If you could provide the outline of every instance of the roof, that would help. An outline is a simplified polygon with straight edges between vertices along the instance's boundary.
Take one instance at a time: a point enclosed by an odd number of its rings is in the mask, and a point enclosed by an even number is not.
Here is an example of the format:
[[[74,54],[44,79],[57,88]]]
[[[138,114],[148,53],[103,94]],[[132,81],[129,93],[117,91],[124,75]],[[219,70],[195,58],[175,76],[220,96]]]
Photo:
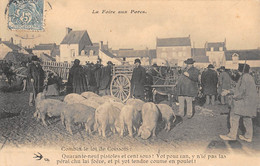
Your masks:
[[[239,55],[239,60],[260,60],[260,50],[258,49],[251,49],[249,50],[230,50],[225,52],[226,60],[232,60],[232,55],[236,53],[237,54]]]
[[[192,48],[191,51],[191,55],[194,56],[206,56],[206,52],[205,48]]]
[[[156,51],[154,50],[141,50],[125,49],[121,49],[117,50],[113,50],[112,52],[118,55],[116,56],[120,58],[129,57],[143,57],[156,56]]]
[[[192,57],[196,64],[197,63],[209,63],[209,57],[207,56],[194,56]]]
[[[99,44],[97,43],[93,43],[93,45],[86,45],[84,46],[84,50],[86,55],[90,55],[90,50],[93,50],[93,54],[96,55],[100,54],[99,53]]]
[[[40,55],[40,59],[44,61],[56,61],[56,59],[48,55],[43,53],[43,54]]]
[[[78,44],[84,35],[85,34],[87,34],[88,39],[89,37],[88,33],[85,29],[84,31],[72,31],[67,34],[62,41],[61,44]],[[86,44],[90,45],[92,44],[90,39],[88,40],[91,42]]]
[[[111,58],[116,58],[116,56],[112,54],[109,50],[104,49],[100,50],[105,54]]]
[[[54,49],[52,55],[54,57],[61,55],[60,54],[60,48],[58,44]]]
[[[181,37],[177,38],[157,38],[156,45],[157,43],[157,47],[164,47],[179,46],[191,46],[191,44],[190,37]]]
[[[27,60],[31,58],[29,57],[33,56],[29,54],[24,54],[16,52],[9,52],[4,58],[4,60],[9,61],[11,61],[15,63],[19,63]]]
[[[225,42],[208,42],[207,45],[208,48],[212,47],[216,48],[217,46],[217,48],[221,47],[225,47]]]
[[[0,43],[3,43],[4,44],[8,47],[14,51],[17,51],[23,49],[21,47],[8,41],[1,41]]]
[[[51,50],[55,48],[56,46],[56,44],[54,43],[50,43],[52,44],[41,44],[37,45],[32,49],[35,50]]]

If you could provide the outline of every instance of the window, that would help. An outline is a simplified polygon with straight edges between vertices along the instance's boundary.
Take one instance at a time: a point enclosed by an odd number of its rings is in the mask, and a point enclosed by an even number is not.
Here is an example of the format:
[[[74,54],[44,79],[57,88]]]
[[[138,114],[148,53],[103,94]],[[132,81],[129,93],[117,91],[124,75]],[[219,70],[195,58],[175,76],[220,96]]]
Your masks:
[[[71,49],[71,56],[74,57],[75,57],[75,49]]]
[[[123,61],[126,61],[126,57],[123,57]]]
[[[214,47],[212,47],[211,46],[210,51],[214,51]]]

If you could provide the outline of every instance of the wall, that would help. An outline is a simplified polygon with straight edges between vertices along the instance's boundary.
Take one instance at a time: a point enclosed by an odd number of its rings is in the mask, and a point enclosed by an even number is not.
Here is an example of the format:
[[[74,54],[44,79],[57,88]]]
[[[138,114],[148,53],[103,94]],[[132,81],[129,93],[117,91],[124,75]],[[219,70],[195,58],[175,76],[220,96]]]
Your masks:
[[[7,53],[12,51],[12,49],[11,49],[4,44],[2,42],[0,45],[0,58],[1,60],[5,57]]]
[[[121,65],[121,62],[118,60],[114,58],[112,58],[108,56],[100,50],[99,52],[99,56],[102,61],[100,62],[104,65],[107,65],[107,62],[110,61],[114,64],[117,65]]]
[[[226,61],[226,63],[225,67],[228,69],[238,69],[238,63],[242,63],[243,64],[245,63],[245,60],[240,60],[237,62],[232,61],[228,60],[230,61]],[[260,67],[260,60],[247,60],[246,62],[249,66],[250,64],[250,67]]]
[[[75,59],[79,54],[79,45],[77,44],[69,44],[71,45],[65,44],[61,44],[60,47],[60,55],[59,62],[63,62],[67,61],[69,63],[72,61],[76,60]],[[76,50],[75,51],[75,57],[72,57],[71,52],[72,49]]]
[[[224,51],[207,51],[206,54],[207,57],[208,55],[210,63],[214,65],[215,65],[215,67],[219,68],[221,66],[225,66],[226,62],[225,55]]]
[[[181,66],[185,65],[183,63],[185,59],[191,58],[191,46],[176,46],[174,47],[158,47],[156,48],[157,54],[157,58],[161,58],[167,60],[170,65],[175,65],[177,62],[177,65]]]

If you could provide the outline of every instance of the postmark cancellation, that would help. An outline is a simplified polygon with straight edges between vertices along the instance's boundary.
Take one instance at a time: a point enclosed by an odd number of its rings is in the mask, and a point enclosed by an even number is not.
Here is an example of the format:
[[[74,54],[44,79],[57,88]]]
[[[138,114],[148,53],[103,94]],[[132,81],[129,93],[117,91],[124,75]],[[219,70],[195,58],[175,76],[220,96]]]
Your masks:
[[[44,28],[44,17],[43,19],[44,13],[43,14],[44,8],[44,0],[10,0],[9,4],[8,23],[8,28],[11,30],[21,30],[38,31],[42,31]]]

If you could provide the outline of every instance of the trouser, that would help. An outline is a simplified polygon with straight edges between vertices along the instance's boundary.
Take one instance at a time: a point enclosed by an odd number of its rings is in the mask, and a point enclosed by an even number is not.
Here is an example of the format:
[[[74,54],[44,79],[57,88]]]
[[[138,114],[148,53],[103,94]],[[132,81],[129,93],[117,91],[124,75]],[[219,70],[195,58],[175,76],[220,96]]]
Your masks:
[[[187,106],[186,109],[187,107],[186,115],[189,117],[191,117],[193,113],[193,107],[192,105],[193,97],[184,96],[180,96],[178,97],[179,105],[179,115],[183,117],[184,117],[185,113],[184,109],[185,107],[185,102]]]
[[[29,105],[32,106],[33,106],[35,101],[34,102],[35,95],[34,97],[34,93],[30,93],[29,96]]]
[[[206,104],[209,105],[210,103],[211,100],[211,104],[214,105],[215,105],[215,95],[206,95]]]
[[[233,113],[232,111],[230,114],[230,125],[231,129],[230,127],[229,137],[236,139],[237,135],[238,127],[239,129],[239,121],[241,116],[238,115]],[[249,139],[252,139],[253,135],[253,129],[252,118],[248,117],[243,117],[243,123],[246,131],[245,132],[245,137]]]
[[[221,104],[224,104],[222,105],[226,104],[227,98],[226,100],[226,96],[222,96],[221,94]]]

